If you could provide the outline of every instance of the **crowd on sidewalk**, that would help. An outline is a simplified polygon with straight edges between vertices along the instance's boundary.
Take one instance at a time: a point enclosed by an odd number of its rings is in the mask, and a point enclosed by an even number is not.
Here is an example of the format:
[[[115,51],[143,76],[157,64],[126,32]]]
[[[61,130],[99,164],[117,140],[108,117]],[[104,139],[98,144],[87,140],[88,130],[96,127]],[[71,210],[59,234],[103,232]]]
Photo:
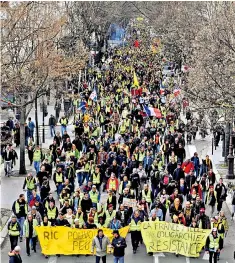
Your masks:
[[[212,230],[204,247],[210,253],[210,262],[217,262],[228,230],[228,221],[222,208],[228,191],[221,178],[217,184],[209,155],[200,160],[196,152],[191,156],[186,156],[185,149],[187,130],[194,118],[192,113],[186,113],[187,123],[180,119],[184,99],[180,93],[180,87],[184,77],[174,62],[167,61],[160,52],[156,53],[150,48],[144,29],[139,35],[134,28],[128,47],[109,49],[104,55],[104,60],[94,68],[90,68],[80,96],[73,101],[76,112],[74,119],[75,140],[67,131],[68,120],[64,117],[60,119],[61,133],[51,128],[52,142],[47,151],[43,153],[40,147],[34,144],[32,136],[27,143],[29,158],[35,169],[36,177],[30,172],[25,179],[23,189],[27,191],[27,199],[22,193],[12,206],[14,215],[8,225],[11,247],[11,258],[18,249],[14,250],[18,243],[19,238],[21,243],[26,237],[26,252],[29,257],[32,249],[36,253],[37,235],[34,227],[38,225],[45,226],[64,226],[83,229],[94,229],[109,228],[113,230],[114,262],[124,262],[125,239],[120,237],[118,229],[130,225],[131,241],[134,255],[143,242],[140,229],[142,221],[165,221],[190,227]],[[91,249],[98,246],[97,263],[102,259],[105,263],[106,249],[108,242],[100,229]],[[56,187],[56,197],[54,197],[50,187],[51,177]],[[6,162],[12,152],[12,148],[7,148],[4,154]],[[162,70],[166,65],[169,69],[170,75],[164,75]],[[108,193],[107,199],[101,202],[101,197],[104,192]],[[235,194],[232,201],[235,208]],[[60,205],[55,205],[57,197]]]

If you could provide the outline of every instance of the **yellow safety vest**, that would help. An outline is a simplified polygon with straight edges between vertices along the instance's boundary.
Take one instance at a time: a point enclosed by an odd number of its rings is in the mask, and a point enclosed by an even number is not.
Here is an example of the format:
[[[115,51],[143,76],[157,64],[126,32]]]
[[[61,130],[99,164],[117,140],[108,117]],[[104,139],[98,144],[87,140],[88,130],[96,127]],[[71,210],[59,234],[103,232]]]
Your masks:
[[[103,211],[101,207],[101,205],[99,202],[97,205],[97,212],[99,212],[102,210],[102,211],[103,212],[99,213],[98,217],[103,217],[106,209],[105,206],[106,208],[106,204],[103,205]]]
[[[123,123],[120,127],[120,132],[121,134],[125,133],[126,129],[125,123],[124,125]]]
[[[39,162],[41,159],[41,151],[40,150],[36,150],[34,153],[33,157],[33,161],[35,161]]]
[[[29,180],[30,179],[26,178],[26,185],[28,190],[32,190],[35,189],[35,185],[34,180],[33,178]]]
[[[109,210],[108,212],[107,210],[105,213],[106,217],[105,222],[106,227],[112,219],[116,216],[116,211],[113,210],[110,216]]]
[[[145,156],[145,151],[144,153],[140,152],[139,153],[139,157],[138,161],[141,162],[142,162]]]
[[[92,183],[95,184],[100,184],[100,174],[99,173],[97,174],[93,173],[93,179]]]
[[[25,237],[29,237],[29,225],[28,220],[25,220],[24,225],[24,235]],[[35,228],[38,224],[38,223],[36,219],[33,219],[33,237],[36,237],[37,236],[37,232],[36,232]]]
[[[91,192],[90,190],[89,195],[91,199],[92,203],[98,203],[98,192],[95,192],[95,194],[92,190]]]
[[[11,224],[9,228],[9,235],[12,236],[19,236],[20,235],[20,231],[19,231],[17,222],[13,225]]]
[[[117,190],[116,187],[116,180],[110,180],[109,183],[109,190]]]
[[[141,229],[141,221],[139,220],[136,225],[136,223],[135,223],[134,219],[131,219],[130,227],[130,231],[140,231]]]
[[[215,249],[215,250],[219,249],[219,238],[221,237],[217,236],[215,239],[211,233],[209,236],[210,241],[209,248],[211,249]]]
[[[15,209],[17,215],[20,211],[20,206],[18,202],[16,200],[15,205]],[[26,215],[27,214],[27,210],[28,210],[27,204],[24,205],[25,211]]]
[[[56,173],[56,182],[58,183],[62,183],[63,181],[63,174],[62,173],[58,174],[60,173]]]
[[[56,217],[56,207],[55,207],[52,209],[48,208],[47,211],[47,215],[48,219],[55,219]]]
[[[142,199],[144,197],[147,203],[151,203],[151,190],[148,190],[147,195],[145,194],[145,190],[142,190]]]
[[[119,188],[119,194],[122,194],[124,189],[123,188],[123,181],[121,181]],[[130,187],[131,184],[129,180],[127,183]]]
[[[67,119],[65,117],[63,120],[62,118],[60,122],[61,124],[62,125],[66,126],[67,124]]]

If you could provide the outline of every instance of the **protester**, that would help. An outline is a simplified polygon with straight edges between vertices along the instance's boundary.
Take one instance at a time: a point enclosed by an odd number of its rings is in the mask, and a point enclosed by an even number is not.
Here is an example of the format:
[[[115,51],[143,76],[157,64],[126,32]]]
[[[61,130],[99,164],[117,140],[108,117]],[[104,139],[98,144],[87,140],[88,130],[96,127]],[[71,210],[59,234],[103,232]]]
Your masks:
[[[8,253],[9,257],[9,263],[22,263],[22,261],[20,253],[21,248],[18,246],[16,246],[13,251],[12,251]]]
[[[107,247],[111,244],[108,237],[104,235],[103,230],[99,229],[96,237],[93,238],[92,243],[91,252],[94,256],[94,249],[96,249],[96,263],[99,263],[100,261],[100,259],[102,259],[102,263],[106,263],[106,259]]]

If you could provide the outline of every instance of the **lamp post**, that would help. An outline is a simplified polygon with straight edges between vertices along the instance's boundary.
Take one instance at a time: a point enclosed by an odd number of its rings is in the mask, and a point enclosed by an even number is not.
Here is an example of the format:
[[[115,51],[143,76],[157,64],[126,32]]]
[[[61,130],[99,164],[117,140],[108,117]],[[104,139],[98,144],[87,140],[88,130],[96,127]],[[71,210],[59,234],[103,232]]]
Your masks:
[[[232,136],[230,135],[229,149],[229,153],[227,157],[228,165],[228,172],[226,176],[227,179],[235,179],[234,172],[234,160],[233,149],[232,140]]]

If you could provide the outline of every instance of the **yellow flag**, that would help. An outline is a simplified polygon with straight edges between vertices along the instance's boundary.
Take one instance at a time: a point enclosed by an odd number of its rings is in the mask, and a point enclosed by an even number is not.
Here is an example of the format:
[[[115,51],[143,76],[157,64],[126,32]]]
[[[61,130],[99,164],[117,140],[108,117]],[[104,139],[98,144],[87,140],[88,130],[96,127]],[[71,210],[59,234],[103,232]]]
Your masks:
[[[134,70],[133,83],[133,84],[135,87],[139,87],[139,83],[135,72]]]

